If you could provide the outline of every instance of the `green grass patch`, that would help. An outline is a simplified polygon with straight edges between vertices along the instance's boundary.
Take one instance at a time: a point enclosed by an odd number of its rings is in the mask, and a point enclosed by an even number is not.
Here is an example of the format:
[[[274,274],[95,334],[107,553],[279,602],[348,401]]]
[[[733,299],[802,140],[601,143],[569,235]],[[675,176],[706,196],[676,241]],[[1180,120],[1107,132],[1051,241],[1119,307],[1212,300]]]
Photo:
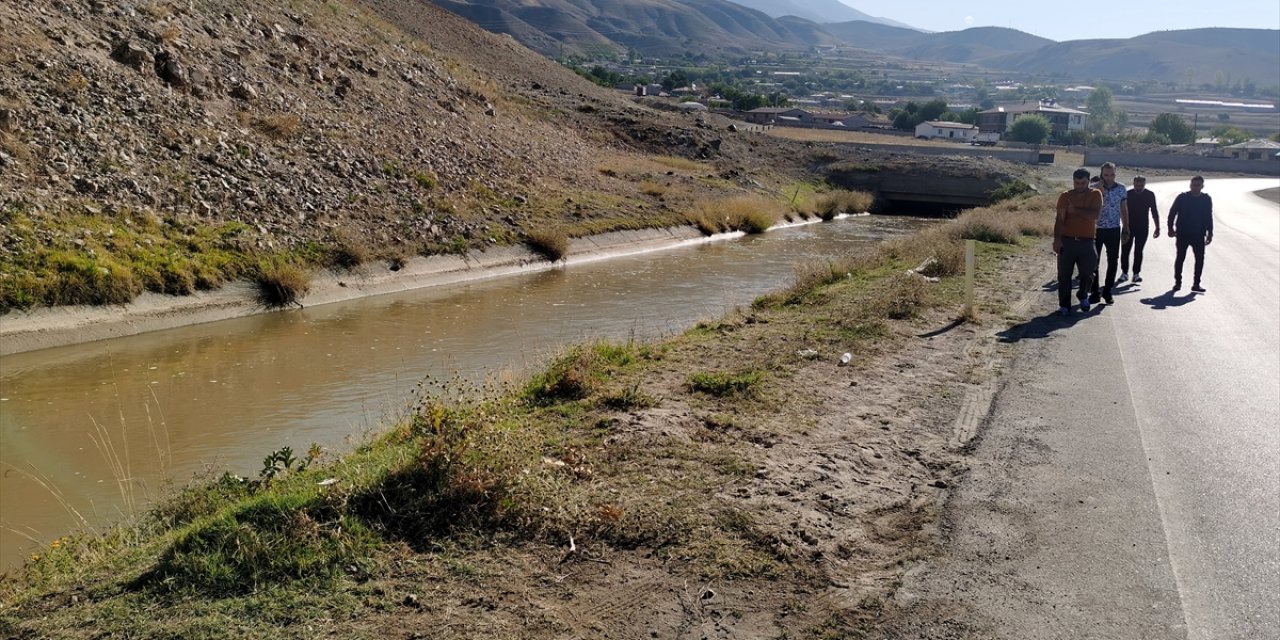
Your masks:
[[[690,391],[722,398],[741,397],[753,397],[757,395],[761,385],[765,379],[765,372],[761,370],[750,370],[735,373],[727,372],[694,372],[688,378],[688,387]]]

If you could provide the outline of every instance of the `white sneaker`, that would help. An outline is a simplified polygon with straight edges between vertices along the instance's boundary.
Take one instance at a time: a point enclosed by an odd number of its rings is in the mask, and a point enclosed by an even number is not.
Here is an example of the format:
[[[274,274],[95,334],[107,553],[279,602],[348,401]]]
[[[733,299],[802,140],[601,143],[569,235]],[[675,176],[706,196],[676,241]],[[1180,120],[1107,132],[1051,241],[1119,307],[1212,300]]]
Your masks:
[[[1126,282],[1129,278],[1128,273],[1123,271],[1117,280],[1117,283],[1121,283]]]

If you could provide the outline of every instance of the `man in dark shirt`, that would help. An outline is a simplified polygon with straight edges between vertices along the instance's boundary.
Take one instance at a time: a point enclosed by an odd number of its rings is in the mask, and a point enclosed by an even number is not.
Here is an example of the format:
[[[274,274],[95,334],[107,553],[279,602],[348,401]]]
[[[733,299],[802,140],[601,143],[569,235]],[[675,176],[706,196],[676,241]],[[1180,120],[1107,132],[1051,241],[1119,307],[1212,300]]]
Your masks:
[[[1174,266],[1175,283],[1172,289],[1176,291],[1181,288],[1182,270],[1187,248],[1191,248],[1195,256],[1194,279],[1191,292],[1202,293],[1206,290],[1201,286],[1205,247],[1213,241],[1213,230],[1212,200],[1208,194],[1203,193],[1204,179],[1200,176],[1194,176],[1190,182],[1190,191],[1179,194],[1170,208],[1167,225],[1169,236],[1175,238],[1177,250]]]
[[[1124,282],[1129,278],[1130,252],[1133,251],[1133,282],[1139,284],[1142,280],[1140,273],[1142,268],[1144,247],[1150,233],[1150,226],[1147,221],[1148,214],[1154,225],[1154,237],[1158,238],[1160,234],[1159,214],[1154,192],[1145,189],[1146,178],[1142,176],[1134,176],[1133,181],[1133,188],[1128,191],[1129,227],[1129,234],[1123,243],[1120,259],[1122,273],[1116,282]]]

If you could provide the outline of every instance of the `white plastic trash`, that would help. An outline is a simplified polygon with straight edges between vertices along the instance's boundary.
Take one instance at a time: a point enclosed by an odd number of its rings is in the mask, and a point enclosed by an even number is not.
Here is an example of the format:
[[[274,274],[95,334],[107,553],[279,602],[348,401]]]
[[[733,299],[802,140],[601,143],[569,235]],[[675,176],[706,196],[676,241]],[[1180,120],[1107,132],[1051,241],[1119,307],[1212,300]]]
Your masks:
[[[839,361],[839,366],[845,366],[850,363],[852,358],[852,354],[846,351],[841,357]]]

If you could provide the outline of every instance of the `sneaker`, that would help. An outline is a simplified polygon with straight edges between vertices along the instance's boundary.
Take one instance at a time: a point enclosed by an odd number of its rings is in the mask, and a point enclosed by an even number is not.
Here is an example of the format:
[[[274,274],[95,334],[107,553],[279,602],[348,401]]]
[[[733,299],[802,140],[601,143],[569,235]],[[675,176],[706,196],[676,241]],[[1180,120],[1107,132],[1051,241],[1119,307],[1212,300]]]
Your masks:
[[[1139,274],[1135,272],[1135,273],[1132,280],[1133,283],[1140,283],[1142,282],[1142,278]]]
[[[1059,308],[1057,315],[1064,317],[1070,316],[1071,312],[1069,307],[1064,306]]]
[[[1091,293],[1088,299],[1087,304],[1097,304],[1101,299],[1100,295],[1097,293]]]
[[[1122,283],[1128,281],[1129,277],[1127,272],[1122,272],[1117,280],[1117,283]]]
[[[1090,302],[1086,301],[1082,301],[1080,305],[1080,311],[1083,313],[1088,313],[1091,308]]]
[[[1108,305],[1114,304],[1113,297],[1110,293],[1107,293],[1102,296],[1103,301]]]
[[[1204,293],[1206,290],[1198,283],[1193,284],[1190,290],[1197,293]]]

